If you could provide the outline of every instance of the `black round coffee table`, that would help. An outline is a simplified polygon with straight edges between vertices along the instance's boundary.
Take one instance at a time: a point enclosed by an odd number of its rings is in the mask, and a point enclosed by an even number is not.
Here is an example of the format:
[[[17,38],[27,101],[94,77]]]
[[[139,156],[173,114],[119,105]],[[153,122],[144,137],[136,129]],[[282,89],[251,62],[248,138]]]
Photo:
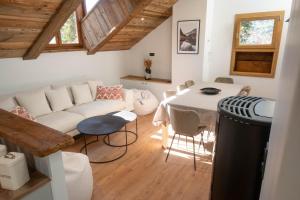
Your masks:
[[[87,148],[89,144],[95,143],[99,141],[99,136],[105,136],[103,139],[104,143],[112,147],[124,147],[124,150],[122,154],[110,160],[102,161],[92,161],[90,160],[91,163],[105,163],[112,162],[121,158],[127,153],[128,145],[129,145],[133,143],[137,140],[137,120],[136,123],[136,132],[128,131],[126,125],[127,123],[131,122],[131,120],[127,120],[119,116],[114,116],[113,114],[119,113],[117,112],[113,112],[115,113],[110,113],[106,115],[98,116],[89,118],[82,121],[77,125],[77,129],[84,138],[84,145],[80,150],[81,153],[84,149],[85,150],[85,154],[88,155],[88,150]],[[117,133],[125,133],[125,144],[123,145],[114,145],[110,143],[110,135]],[[128,144],[128,140],[127,133],[132,133],[136,135],[135,140],[129,144]],[[95,136],[98,138],[88,143],[87,143],[86,136]],[[126,130],[121,130],[124,126]],[[107,142],[106,140],[107,137]]]

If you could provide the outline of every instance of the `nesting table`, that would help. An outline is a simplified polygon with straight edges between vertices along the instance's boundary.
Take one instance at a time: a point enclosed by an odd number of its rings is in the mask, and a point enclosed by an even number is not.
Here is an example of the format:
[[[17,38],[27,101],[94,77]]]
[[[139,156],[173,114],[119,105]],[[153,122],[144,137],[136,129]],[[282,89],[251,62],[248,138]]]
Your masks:
[[[82,121],[77,125],[77,129],[84,138],[84,146],[80,150],[81,153],[84,149],[86,155],[88,155],[88,146],[94,143],[99,142],[99,137],[103,135],[103,140],[104,144],[113,147],[120,147],[124,149],[122,154],[112,159],[103,161],[98,161],[90,160],[91,163],[100,163],[98,164],[112,162],[121,158],[126,154],[128,149],[128,145],[130,145],[136,142],[138,138],[137,129],[138,129],[137,122],[137,116],[135,113],[127,111],[121,111],[119,112],[113,112],[105,115],[97,116],[86,119]],[[124,132],[124,144],[118,145],[112,144],[110,140],[110,135],[115,134],[120,134]],[[127,124],[134,121],[135,121],[135,132],[127,129]],[[128,133],[135,135],[133,142],[128,143]],[[96,140],[90,141],[92,142],[87,142],[87,136],[96,136]],[[124,127],[124,130],[121,129]]]

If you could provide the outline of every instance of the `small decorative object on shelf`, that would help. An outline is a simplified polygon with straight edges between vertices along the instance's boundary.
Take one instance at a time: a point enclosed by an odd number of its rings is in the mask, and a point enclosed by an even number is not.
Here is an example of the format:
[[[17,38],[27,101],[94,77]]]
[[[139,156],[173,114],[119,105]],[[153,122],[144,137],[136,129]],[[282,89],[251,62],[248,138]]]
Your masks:
[[[145,80],[150,80],[151,78],[151,72],[152,60],[149,58],[145,59],[144,59],[145,75]],[[149,57],[154,57],[155,55],[155,53],[149,53]]]

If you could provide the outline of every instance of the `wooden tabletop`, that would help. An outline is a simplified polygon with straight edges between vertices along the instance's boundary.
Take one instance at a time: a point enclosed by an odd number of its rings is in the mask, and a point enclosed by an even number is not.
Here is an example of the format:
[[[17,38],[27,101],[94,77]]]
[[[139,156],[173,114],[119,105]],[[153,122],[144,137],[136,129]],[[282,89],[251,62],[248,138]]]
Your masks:
[[[50,128],[40,124],[20,117],[16,115],[6,111],[0,109],[0,137],[22,148],[27,150],[31,153],[36,156],[41,157],[47,156],[60,150],[74,143],[74,139],[72,137]]]

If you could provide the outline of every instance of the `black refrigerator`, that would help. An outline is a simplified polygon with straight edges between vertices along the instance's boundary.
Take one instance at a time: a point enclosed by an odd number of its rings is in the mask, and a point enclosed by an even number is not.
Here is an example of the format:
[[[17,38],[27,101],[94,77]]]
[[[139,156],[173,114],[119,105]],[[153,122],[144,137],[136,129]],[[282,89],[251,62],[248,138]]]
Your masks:
[[[234,97],[229,97],[220,101],[218,105],[218,113],[216,129],[216,142],[213,166],[213,172],[210,196],[210,200],[258,200],[260,195],[260,191],[263,178],[268,147],[268,143],[275,102],[271,100],[258,97],[252,97],[236,96]]]

